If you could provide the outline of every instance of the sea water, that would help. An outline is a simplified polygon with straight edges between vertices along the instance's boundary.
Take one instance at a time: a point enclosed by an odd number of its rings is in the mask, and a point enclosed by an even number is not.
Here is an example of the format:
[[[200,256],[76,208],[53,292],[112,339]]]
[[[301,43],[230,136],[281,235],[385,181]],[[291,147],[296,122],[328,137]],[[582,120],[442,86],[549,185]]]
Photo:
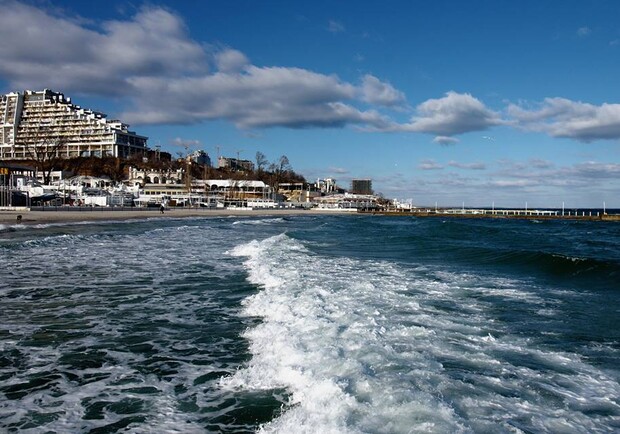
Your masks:
[[[0,227],[0,432],[93,433],[133,432],[424,433],[608,433],[620,431],[620,224],[609,222],[540,221],[310,215],[290,217],[160,219]]]

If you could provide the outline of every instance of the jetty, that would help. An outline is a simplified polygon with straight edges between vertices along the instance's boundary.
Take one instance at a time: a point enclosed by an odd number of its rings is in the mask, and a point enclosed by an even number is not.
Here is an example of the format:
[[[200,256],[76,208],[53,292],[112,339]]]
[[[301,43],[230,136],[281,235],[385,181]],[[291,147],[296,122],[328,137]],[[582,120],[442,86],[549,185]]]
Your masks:
[[[581,210],[571,211],[524,209],[484,209],[462,208],[440,208],[436,209],[424,208],[403,209],[365,210],[358,210],[359,213],[377,215],[402,216],[422,217],[459,218],[482,218],[505,219],[551,220],[605,221],[616,221],[620,222],[620,214],[610,214],[598,211]]]

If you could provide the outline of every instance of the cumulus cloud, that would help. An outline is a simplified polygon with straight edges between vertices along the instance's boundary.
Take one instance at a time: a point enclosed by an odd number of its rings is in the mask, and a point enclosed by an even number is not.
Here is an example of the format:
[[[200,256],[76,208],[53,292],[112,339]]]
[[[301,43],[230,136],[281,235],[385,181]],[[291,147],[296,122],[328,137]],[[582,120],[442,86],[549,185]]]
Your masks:
[[[419,169],[424,170],[439,170],[443,169],[443,166],[435,161],[431,159],[426,159],[428,160],[423,160],[418,166]]]
[[[218,70],[222,72],[232,72],[234,73],[239,72],[250,63],[247,57],[241,52],[237,50],[233,49],[227,49],[216,53],[215,57]]]
[[[462,169],[475,170],[482,170],[486,169],[486,165],[485,164],[481,162],[469,163],[461,163],[454,161],[450,161],[448,164],[449,166]]]
[[[361,110],[355,105],[365,101],[378,106],[392,105],[404,100],[404,96],[390,85],[372,76],[366,76],[359,87],[335,77],[299,68],[283,67],[260,67],[251,64],[245,54],[232,48],[216,49],[192,40],[183,20],[173,12],[159,7],[144,7],[129,19],[84,24],[83,20],[58,15],[49,11],[13,1],[5,1],[0,19],[0,40],[10,40],[12,44],[0,44],[0,77],[8,82],[14,90],[49,88],[67,93],[115,96],[125,105],[123,120],[133,123],[198,123],[206,120],[225,119],[242,128],[256,128],[280,126],[292,128],[357,126],[367,129],[383,130],[389,121],[375,110]],[[209,60],[214,60],[216,70],[209,70]],[[337,29],[340,23],[334,22],[332,28]]]
[[[0,39],[11,43],[0,44],[0,75],[17,89],[44,87],[88,93],[111,94],[120,95],[132,90],[126,78],[136,76],[174,76],[180,73],[193,73],[204,71],[206,67],[206,55],[201,45],[189,39],[185,24],[178,16],[161,8],[143,8],[129,21],[107,21],[98,30],[80,25],[78,20],[58,16],[25,4],[10,1],[3,4],[3,11],[0,15]]]
[[[572,101],[564,98],[546,98],[537,108],[529,109],[513,104],[509,105],[507,112],[515,120],[517,125],[526,130],[546,133],[554,137],[572,138],[584,142],[589,142],[601,139],[620,139],[620,104],[611,104],[605,103],[599,106],[586,103]]]
[[[218,73],[205,76],[180,79],[171,82],[156,78],[135,78],[131,83],[143,97],[137,101],[134,109],[124,114],[133,122],[146,123],[191,123],[212,119],[226,119],[243,128],[283,126],[293,128],[318,127],[339,127],[349,124],[371,125],[378,128],[386,124],[386,120],[376,111],[361,111],[341,101],[352,99],[356,93],[355,87],[341,81],[336,76],[328,76],[297,68],[265,67],[247,66],[244,72],[236,74]]]
[[[441,145],[445,145],[446,146],[455,144],[459,142],[457,138],[445,136],[436,136],[433,140],[433,142]]]
[[[361,111],[345,101],[354,100],[357,90],[353,85],[343,82],[334,76],[329,76],[298,68],[270,67],[260,67],[249,65],[240,73],[218,73],[196,77],[177,78],[173,82],[164,78],[138,77],[131,80],[132,86],[142,97],[134,100],[134,107],[124,114],[130,122],[145,123],[195,123],[205,120],[226,119],[241,128],[257,128],[281,126],[292,128],[325,127],[342,127],[349,124],[382,128],[389,122],[375,110]]]
[[[405,95],[396,89],[389,83],[383,82],[373,75],[368,74],[363,77],[361,89],[363,100],[372,104],[391,107],[400,105],[405,102]]]
[[[467,93],[461,94],[450,91],[443,98],[427,100],[416,107],[416,114],[409,123],[392,126],[394,131],[404,131],[430,133],[440,136],[439,143],[452,136],[473,131],[480,131],[503,123],[498,113],[489,109],[479,100]]]

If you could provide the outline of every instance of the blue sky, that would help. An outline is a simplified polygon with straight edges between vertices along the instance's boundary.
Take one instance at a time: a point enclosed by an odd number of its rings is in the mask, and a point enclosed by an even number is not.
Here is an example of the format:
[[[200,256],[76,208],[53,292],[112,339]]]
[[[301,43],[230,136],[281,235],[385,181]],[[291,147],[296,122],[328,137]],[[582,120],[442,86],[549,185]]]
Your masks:
[[[250,159],[260,150],[272,161],[286,154],[294,169],[310,180],[333,176],[344,188],[356,177],[372,177],[375,190],[390,198],[411,199],[418,205],[494,206],[565,207],[620,207],[620,1],[311,1],[207,1],[148,2],[0,1],[0,86],[3,92],[47,88],[66,93],[76,103],[130,123],[134,130],[175,155],[186,147]]]

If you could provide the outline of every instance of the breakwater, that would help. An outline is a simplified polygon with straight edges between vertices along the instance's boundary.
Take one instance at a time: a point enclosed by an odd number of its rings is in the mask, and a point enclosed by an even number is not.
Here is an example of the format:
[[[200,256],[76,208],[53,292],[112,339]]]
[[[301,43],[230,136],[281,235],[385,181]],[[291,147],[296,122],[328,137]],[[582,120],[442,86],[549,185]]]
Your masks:
[[[399,209],[377,210],[360,210],[359,213],[378,215],[402,216],[425,217],[458,218],[481,218],[504,219],[554,220],[571,220],[594,221],[616,221],[620,222],[620,214],[611,214],[598,211],[584,210],[569,211],[547,210],[505,209],[498,210],[480,209],[424,209],[421,208],[417,209]]]

